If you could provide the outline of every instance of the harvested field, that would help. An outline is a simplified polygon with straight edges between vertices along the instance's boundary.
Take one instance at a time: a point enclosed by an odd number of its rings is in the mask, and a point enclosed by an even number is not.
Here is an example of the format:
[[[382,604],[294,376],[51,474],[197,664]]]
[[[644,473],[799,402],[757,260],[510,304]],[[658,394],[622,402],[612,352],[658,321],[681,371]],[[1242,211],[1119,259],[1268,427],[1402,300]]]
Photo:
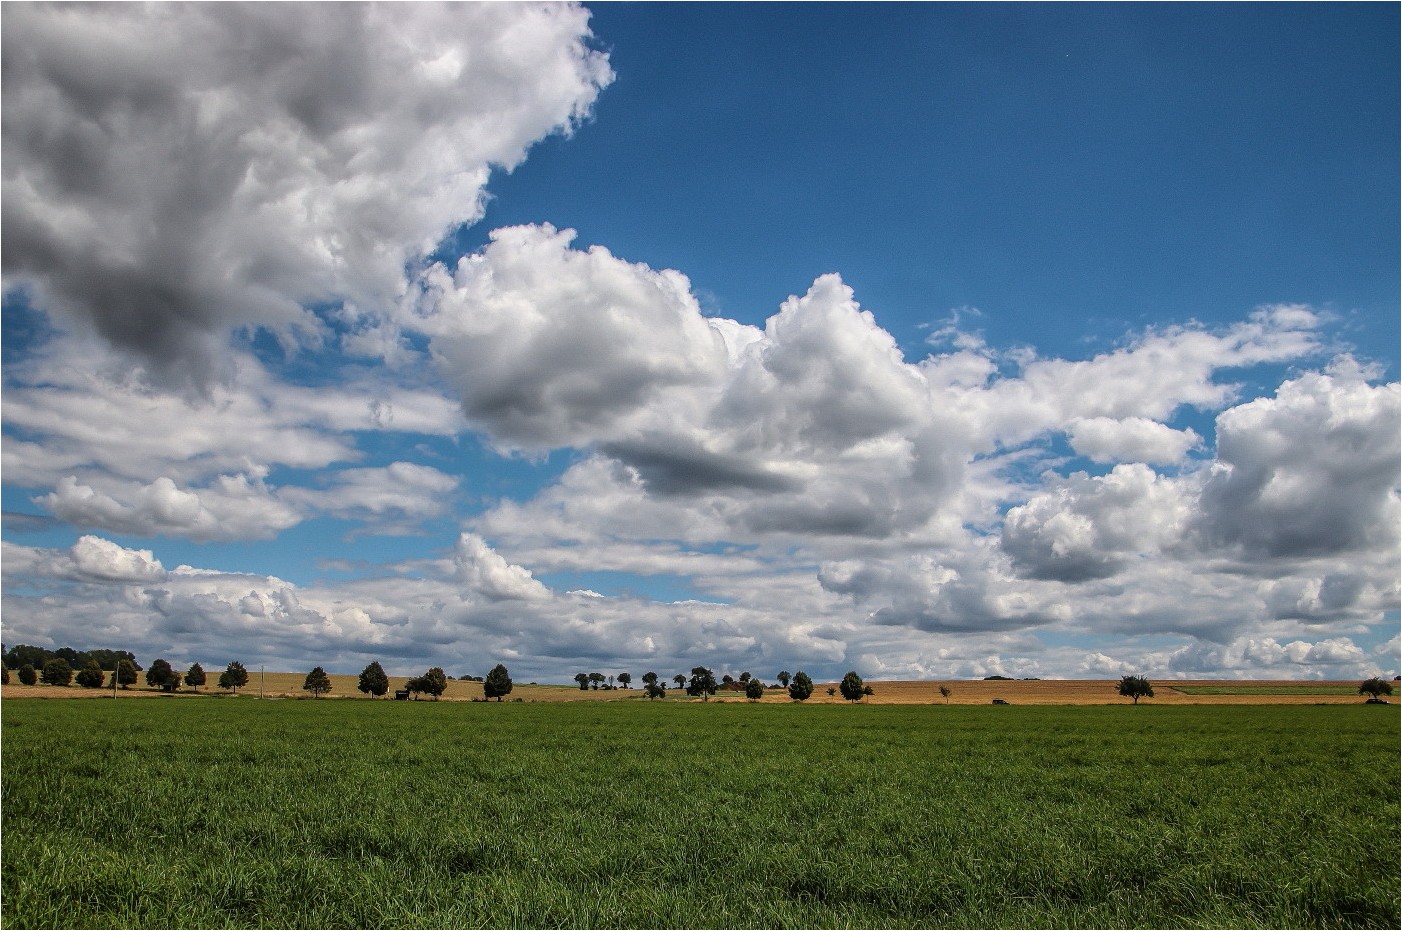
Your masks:
[[[1097,705],[1130,703],[1116,693],[1115,680],[1009,680],[867,681],[876,694],[864,700],[866,704],[946,704],[938,690],[941,685],[951,688],[950,705],[986,705],[999,698],[1013,705]],[[1363,701],[1355,681],[1267,681],[1169,680],[1154,682],[1156,696],[1140,704],[1177,705],[1226,704],[1349,704]],[[506,701],[543,702],[605,701],[647,701],[641,688],[583,691],[572,685],[533,685],[518,682]],[[249,685],[239,691],[240,697],[262,697],[272,699],[309,699],[301,687],[307,673],[269,672],[262,675],[251,669]],[[64,688],[19,685],[13,682],[2,689],[5,697],[64,698],[111,698],[111,689],[86,689],[74,685]],[[482,683],[451,680],[441,701],[467,701],[484,699]],[[358,675],[331,675],[331,699],[368,699],[357,690]],[[826,689],[836,689],[837,682],[817,683],[809,704],[846,704],[839,693],[829,696]],[[171,697],[143,685],[120,691],[120,698]],[[174,697],[229,696],[217,688],[207,686],[199,691],[184,690]],[[768,690],[761,702],[789,704],[787,693],[781,689]],[[710,701],[746,702],[742,692],[721,690]],[[391,691],[404,688],[409,677],[390,676]],[[668,701],[698,701],[672,689]],[[224,668],[206,664],[211,683]]]

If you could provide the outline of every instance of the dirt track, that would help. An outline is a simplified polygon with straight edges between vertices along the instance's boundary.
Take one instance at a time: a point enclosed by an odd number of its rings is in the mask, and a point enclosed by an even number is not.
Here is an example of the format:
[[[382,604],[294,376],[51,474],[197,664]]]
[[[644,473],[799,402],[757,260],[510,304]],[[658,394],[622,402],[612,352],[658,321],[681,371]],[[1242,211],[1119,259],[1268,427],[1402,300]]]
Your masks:
[[[942,680],[938,681],[869,681],[875,695],[864,700],[869,704],[945,704],[937,689],[943,684],[951,689],[949,705],[988,705],[997,697],[1013,705],[1072,704],[1076,705],[1129,704],[1129,700],[1117,696],[1114,680],[1051,680],[1027,681]],[[1144,704],[1347,704],[1361,702],[1355,681],[1248,682],[1217,680],[1155,680],[1155,697],[1141,700]],[[518,683],[509,698],[530,701],[645,701],[640,688],[584,692],[573,686],[543,686]],[[1349,694],[1319,695],[1191,695],[1175,690],[1174,685],[1233,686],[1342,686],[1350,688]],[[7,698],[111,698],[111,689],[86,689],[74,685],[64,688],[19,685],[13,680],[0,693]],[[306,673],[267,673],[261,679],[261,694],[268,698],[305,698],[309,695],[300,689]],[[481,682],[449,681],[444,701],[467,701],[484,698]],[[367,698],[356,690],[357,675],[331,675],[332,689],[329,698]],[[840,693],[829,697],[826,689],[837,687],[835,683],[817,683],[810,704],[843,703]],[[121,698],[162,697],[161,693],[141,686],[119,692]],[[260,693],[260,674],[254,669],[248,686],[240,690],[240,697],[257,697]],[[711,701],[744,702],[743,692],[720,691]],[[765,692],[765,703],[784,703],[790,700],[782,689]],[[391,689],[403,688],[407,677],[390,677]],[[217,682],[219,670],[208,666],[210,682]],[[206,694],[222,694],[209,685],[200,691]],[[195,694],[187,691],[176,697]]]

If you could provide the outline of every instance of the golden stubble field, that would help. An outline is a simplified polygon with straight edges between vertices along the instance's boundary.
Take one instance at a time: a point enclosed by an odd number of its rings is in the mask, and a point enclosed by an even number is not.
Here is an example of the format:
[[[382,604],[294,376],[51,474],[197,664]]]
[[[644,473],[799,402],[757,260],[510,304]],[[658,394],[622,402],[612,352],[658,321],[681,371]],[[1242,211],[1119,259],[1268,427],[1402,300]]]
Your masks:
[[[864,700],[868,704],[947,704],[937,689],[943,684],[951,690],[948,705],[987,705],[1000,698],[1012,705],[1081,705],[1130,704],[1129,700],[1117,696],[1114,680],[1029,680],[1007,681],[963,680],[914,681],[867,681],[876,694]],[[1350,704],[1364,700],[1354,692],[1357,681],[1318,681],[1154,680],[1155,697],[1140,700],[1142,704],[1190,705],[1211,704]],[[507,701],[519,699],[526,702],[599,701],[646,701],[641,688],[582,691],[575,686],[526,684],[518,681]],[[249,685],[239,691],[239,698],[310,699],[310,695],[301,689],[306,673],[251,671]],[[1176,690],[1173,686],[1332,686],[1349,688],[1349,694],[1192,695]],[[0,694],[13,698],[112,698],[112,689],[89,689],[78,687],[22,686],[11,675],[11,681]],[[441,700],[462,702],[484,699],[482,683],[452,680]],[[357,691],[358,675],[331,675],[332,692],[321,700],[370,698]],[[170,698],[195,697],[195,691],[185,690],[171,697],[142,685],[119,691],[120,698]],[[809,704],[846,704],[839,693],[829,696],[827,690],[836,688],[837,682],[817,683]],[[721,690],[710,701],[745,702],[744,693]],[[789,703],[786,691],[778,689],[765,692],[764,703]],[[380,700],[391,700],[393,690],[403,688],[409,677],[390,676],[391,694]],[[668,701],[694,701],[671,688]],[[207,666],[210,682],[217,681],[221,668]],[[199,692],[224,696],[224,692],[208,685]]]

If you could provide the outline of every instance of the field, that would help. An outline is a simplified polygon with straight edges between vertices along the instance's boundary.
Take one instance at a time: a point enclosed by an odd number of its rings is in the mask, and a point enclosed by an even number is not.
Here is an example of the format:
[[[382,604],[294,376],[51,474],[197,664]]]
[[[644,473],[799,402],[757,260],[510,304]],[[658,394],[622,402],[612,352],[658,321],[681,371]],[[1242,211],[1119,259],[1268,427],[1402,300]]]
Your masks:
[[[1128,700],[1117,695],[1114,680],[950,680],[946,681],[871,681],[875,695],[863,701],[867,704],[946,704],[937,689],[942,683],[951,689],[949,705],[988,705],[996,697],[1017,705],[1069,705],[1128,704]],[[1155,696],[1141,703],[1180,705],[1190,704],[1327,703],[1352,704],[1363,701],[1357,692],[1358,682],[1226,682],[1219,680],[1155,681]],[[646,702],[638,682],[630,689],[580,691],[576,686],[530,684],[518,681],[508,699],[529,702]],[[306,673],[268,672],[263,675],[253,669],[248,686],[238,693],[243,697],[309,698],[302,688]],[[110,698],[111,690],[20,685],[13,681],[2,689],[4,696],[46,698]],[[451,680],[442,701],[469,701],[483,698],[482,683]],[[364,700],[368,698],[356,689],[358,676],[331,674],[331,698]],[[846,704],[841,696],[825,694],[837,682],[817,683],[809,704]],[[143,684],[121,692],[121,697],[165,697],[159,691],[147,688]],[[762,703],[790,704],[786,692],[780,689],[767,691]],[[198,692],[182,691],[181,698],[224,694],[210,684]],[[722,691],[710,700],[746,701],[742,693]],[[667,701],[697,701],[672,688]],[[408,677],[390,677],[391,689],[403,688]],[[206,665],[212,684],[223,667]]]
[[[1396,706],[1002,707],[581,702],[477,704],[346,701],[6,701],[3,705],[3,923],[5,927],[1038,927],[1399,927],[1399,724]]]

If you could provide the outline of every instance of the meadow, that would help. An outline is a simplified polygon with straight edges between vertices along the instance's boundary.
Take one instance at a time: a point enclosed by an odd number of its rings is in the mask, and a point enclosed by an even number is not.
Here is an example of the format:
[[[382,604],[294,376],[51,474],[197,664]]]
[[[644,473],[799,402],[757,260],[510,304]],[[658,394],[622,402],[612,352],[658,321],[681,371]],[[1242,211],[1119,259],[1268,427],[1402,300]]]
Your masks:
[[[3,704],[3,926],[8,927],[1213,927],[1399,927],[1399,724],[1396,706],[1325,705],[1031,707],[557,702],[521,703],[209,700],[41,701],[7,698]]]

